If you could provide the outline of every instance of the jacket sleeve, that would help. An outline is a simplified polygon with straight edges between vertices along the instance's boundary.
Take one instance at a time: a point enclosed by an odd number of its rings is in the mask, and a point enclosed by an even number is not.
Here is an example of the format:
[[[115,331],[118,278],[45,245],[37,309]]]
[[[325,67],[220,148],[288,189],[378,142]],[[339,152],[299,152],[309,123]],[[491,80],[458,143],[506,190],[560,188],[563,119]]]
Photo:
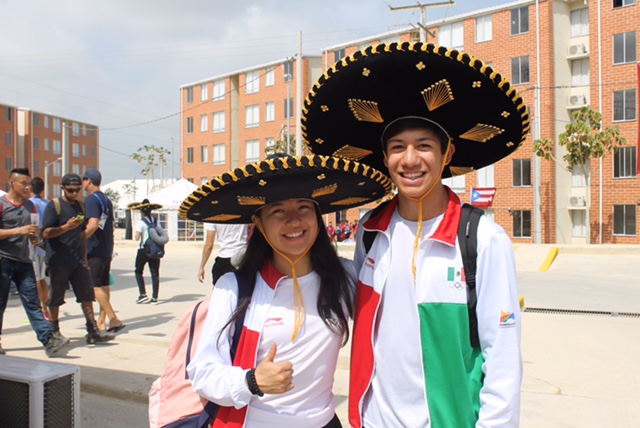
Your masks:
[[[512,245],[508,237],[499,226],[493,226],[489,232],[481,233],[479,228],[478,248],[477,288],[478,300],[477,310],[479,335],[484,362],[483,368],[485,376],[480,393],[480,409],[477,427],[518,427],[520,416],[520,392],[523,373],[522,359],[520,343],[521,337],[521,318],[516,280],[515,257]]]
[[[356,272],[359,276],[359,273],[366,256],[365,248],[364,247],[363,238],[365,231],[363,226],[366,221],[370,218],[372,211],[368,211],[359,221],[359,226],[356,232],[355,239],[356,243],[354,253],[354,258],[353,258]]]
[[[236,278],[233,273],[227,273],[221,277],[214,288],[208,313],[201,334],[195,355],[188,366],[187,370],[194,389],[200,395],[221,406],[241,408],[249,404],[252,396],[245,382],[246,370],[232,365],[230,354],[231,340],[234,328],[233,323],[225,329],[223,333],[219,335],[220,330],[225,325],[236,308],[238,288]]]

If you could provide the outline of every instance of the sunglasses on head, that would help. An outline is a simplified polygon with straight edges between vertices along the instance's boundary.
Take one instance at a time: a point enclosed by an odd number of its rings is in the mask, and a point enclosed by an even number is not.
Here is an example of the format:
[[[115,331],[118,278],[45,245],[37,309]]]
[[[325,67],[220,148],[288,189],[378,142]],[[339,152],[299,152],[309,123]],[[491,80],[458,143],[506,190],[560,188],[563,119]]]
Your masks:
[[[76,194],[80,192],[83,189],[81,188],[66,188],[65,186],[64,190],[70,193]]]

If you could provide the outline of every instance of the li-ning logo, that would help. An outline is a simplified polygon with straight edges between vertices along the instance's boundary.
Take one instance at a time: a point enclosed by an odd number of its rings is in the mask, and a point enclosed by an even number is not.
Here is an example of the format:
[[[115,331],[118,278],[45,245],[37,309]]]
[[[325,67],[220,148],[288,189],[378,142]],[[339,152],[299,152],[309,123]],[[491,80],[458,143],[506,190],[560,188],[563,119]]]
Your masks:
[[[374,269],[375,265],[375,260],[372,258],[371,257],[367,257],[365,261],[365,266],[366,266],[371,269]]]
[[[268,318],[265,322],[265,327],[281,326],[285,324],[284,323],[283,318]]]
[[[513,312],[509,312],[501,311],[500,321],[499,326],[501,328],[512,328],[516,326],[515,316]]]
[[[455,290],[460,291],[464,290],[466,287],[466,279],[464,271],[464,268],[458,271],[453,267],[448,267],[447,272],[447,280],[449,287]]]

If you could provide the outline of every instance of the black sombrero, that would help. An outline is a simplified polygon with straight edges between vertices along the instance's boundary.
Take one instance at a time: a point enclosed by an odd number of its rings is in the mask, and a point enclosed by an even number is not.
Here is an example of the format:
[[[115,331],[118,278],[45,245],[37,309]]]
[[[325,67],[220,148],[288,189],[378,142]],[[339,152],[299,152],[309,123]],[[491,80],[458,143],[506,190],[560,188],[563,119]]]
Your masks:
[[[443,177],[459,175],[490,165],[514,152],[523,142],[530,128],[529,114],[523,100],[509,82],[487,65],[465,53],[430,44],[404,42],[369,46],[338,62],[321,77],[308,94],[303,107],[302,122],[303,136],[312,153],[341,157],[363,162],[381,171],[387,171],[383,161],[381,137],[386,126],[403,117],[420,117],[436,123],[448,133],[456,149],[451,162],[443,171]]]
[[[234,224],[251,223],[251,217],[257,209],[268,204],[286,199],[301,198],[313,200],[318,204],[322,213],[329,213],[354,207],[377,200],[385,196],[391,190],[391,182],[386,175],[367,165],[346,159],[317,155],[309,155],[297,157],[291,156],[269,159],[244,166],[225,173],[202,185],[184,200],[179,209],[179,215],[183,218],[197,221]]]
[[[161,209],[164,207],[160,204],[155,203],[151,203],[148,199],[145,199],[141,202],[133,202],[129,204],[128,204],[127,208],[131,210],[154,210]]]

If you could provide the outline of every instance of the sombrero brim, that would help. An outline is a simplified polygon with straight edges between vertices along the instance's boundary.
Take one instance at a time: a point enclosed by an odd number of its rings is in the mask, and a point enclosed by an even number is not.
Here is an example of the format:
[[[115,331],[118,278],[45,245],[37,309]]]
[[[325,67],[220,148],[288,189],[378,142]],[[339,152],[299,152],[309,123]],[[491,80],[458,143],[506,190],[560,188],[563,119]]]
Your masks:
[[[179,209],[179,215],[185,219],[207,222],[235,224],[250,223],[252,215],[260,208],[271,203],[287,199],[310,199],[317,203],[322,213],[329,213],[354,207],[383,198],[391,189],[391,181],[386,175],[367,165],[345,159],[314,155],[296,157],[292,156],[266,160],[246,165],[223,174],[202,185],[184,200]]]
[[[386,173],[383,157],[381,135],[388,124],[399,118],[413,116],[423,117],[439,124],[449,135],[456,149],[450,164],[443,172],[443,177],[463,174],[492,164],[512,153],[522,144],[530,128],[529,114],[523,100],[506,80],[491,68],[465,53],[430,44],[404,42],[378,45],[365,48],[338,62],[322,76],[309,93],[305,101],[301,120],[304,140],[313,153],[342,157],[363,162]]]
[[[128,208],[132,210],[141,210],[145,209],[149,210],[156,210],[161,209],[164,207],[160,204],[154,203],[139,203],[135,202],[130,204],[129,203]]]

